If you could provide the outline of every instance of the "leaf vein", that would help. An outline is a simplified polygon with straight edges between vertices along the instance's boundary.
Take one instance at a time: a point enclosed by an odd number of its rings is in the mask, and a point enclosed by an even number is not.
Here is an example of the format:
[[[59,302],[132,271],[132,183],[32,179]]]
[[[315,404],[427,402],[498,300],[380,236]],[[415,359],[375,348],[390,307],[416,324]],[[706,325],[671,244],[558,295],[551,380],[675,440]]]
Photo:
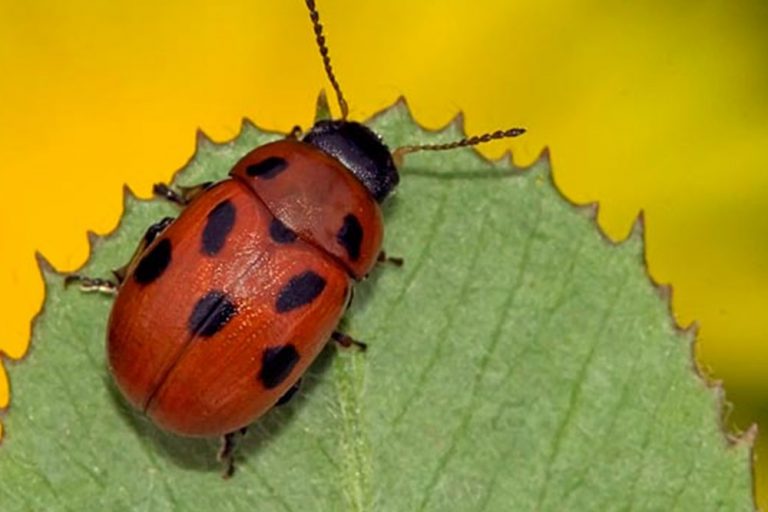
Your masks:
[[[466,432],[473,416],[476,405],[476,399],[479,393],[481,383],[492,355],[499,342],[503,328],[507,321],[510,309],[521,287],[530,256],[531,248],[536,237],[537,227],[541,220],[542,209],[538,208],[534,226],[529,233],[523,246],[521,261],[515,281],[515,285],[510,289],[500,310],[501,314],[495,325],[483,358],[474,377],[469,399],[460,423],[451,438],[449,446],[443,453],[436,467],[433,471],[419,507],[421,511],[425,509],[434,493],[439,480],[455,451],[462,434]]]
[[[460,317],[456,313],[462,304],[462,300],[466,297],[471,285],[475,281],[473,271],[482,251],[485,247],[483,234],[487,217],[484,215],[481,229],[478,235],[478,243],[475,243],[469,257],[470,263],[465,267],[464,277],[458,291],[454,296],[454,300],[448,309],[447,321],[440,330],[436,337],[437,339],[433,346],[426,363],[421,369],[410,391],[402,402],[402,406],[391,422],[390,429],[390,435],[395,430],[417,399],[423,392],[424,386],[430,374],[442,355],[448,333],[452,331],[456,321]]]
[[[431,252],[432,245],[437,237],[437,234],[445,222],[445,217],[444,213],[448,198],[449,187],[443,187],[439,202],[434,214],[430,220],[426,236],[420,252],[415,258],[415,263],[410,265],[411,256],[409,256],[409,266],[411,269],[404,279],[402,285],[395,296],[389,302],[386,313],[381,316],[381,319],[376,327],[376,331],[380,330],[382,326],[389,325],[397,307],[401,304],[403,299],[415,281],[422,267],[428,258],[427,257]]]
[[[568,406],[562,419],[556,430],[546,465],[544,480],[538,496],[536,509],[541,511],[548,496],[550,487],[554,464],[561,452],[561,446],[566,432],[574,418],[582,397],[586,377],[594,357],[603,338],[602,334],[611,320],[611,316],[628,281],[628,274],[625,274],[625,278],[617,288],[610,300],[601,320],[601,323],[595,335],[595,340],[591,345],[586,357],[580,367],[570,394]]]

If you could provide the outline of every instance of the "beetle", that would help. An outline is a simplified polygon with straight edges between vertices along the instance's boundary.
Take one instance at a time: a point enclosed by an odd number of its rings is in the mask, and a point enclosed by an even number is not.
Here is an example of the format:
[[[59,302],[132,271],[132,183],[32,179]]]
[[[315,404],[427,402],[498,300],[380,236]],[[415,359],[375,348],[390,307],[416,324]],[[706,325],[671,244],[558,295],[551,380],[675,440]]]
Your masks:
[[[115,383],[127,401],[162,429],[182,436],[223,438],[219,458],[224,465],[224,477],[234,472],[233,448],[236,435],[274,406],[284,402],[297,390],[299,379],[331,338],[344,347],[366,345],[335,329],[350,302],[353,284],[365,278],[377,263],[387,261],[402,265],[402,259],[386,257],[381,248],[385,228],[380,206],[400,181],[396,163],[412,151],[450,149],[523,134],[519,127],[444,144],[405,146],[392,152],[376,133],[361,123],[348,120],[348,107],[334,73],[314,0],[305,0],[325,69],[341,110],[341,119],[317,121],[305,135],[297,128],[285,138],[256,148],[241,158],[224,180],[176,190],[157,183],[154,193],[178,204],[183,209],[177,218],[165,218],[148,228],[128,265],[113,272],[115,280],[68,275],[64,284],[78,283],[83,291],[100,291],[116,295],[107,327],[107,360]]]

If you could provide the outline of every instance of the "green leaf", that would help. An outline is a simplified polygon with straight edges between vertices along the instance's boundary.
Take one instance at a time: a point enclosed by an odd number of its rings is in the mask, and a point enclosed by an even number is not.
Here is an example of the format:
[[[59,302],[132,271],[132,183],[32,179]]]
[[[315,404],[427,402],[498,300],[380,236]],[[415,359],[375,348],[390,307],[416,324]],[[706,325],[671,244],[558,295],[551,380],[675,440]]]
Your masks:
[[[332,119],[332,116],[329,105],[327,95],[324,90],[321,90],[317,100],[316,105],[315,122],[323,121]]]
[[[400,189],[385,205],[387,253],[405,258],[404,268],[381,265],[357,289],[354,305],[344,321],[344,330],[370,344],[366,353],[329,346],[311,369],[296,400],[257,421],[241,446],[238,473],[230,481],[221,480],[215,458],[217,440],[186,440],[159,431],[120,399],[104,365],[104,336],[111,298],[62,288],[62,277],[43,262],[47,291],[44,310],[35,323],[31,352],[21,364],[12,366],[13,404],[5,419],[7,436],[0,451],[0,510],[269,510],[452,511],[754,510],[751,474],[751,436],[728,440],[719,425],[721,394],[696,374],[692,354],[693,331],[677,329],[670,314],[668,293],[649,281],[643,259],[642,223],[638,222],[628,240],[615,246],[594,226],[596,208],[572,206],[553,187],[547,154],[528,170],[514,169],[508,159],[488,163],[471,150],[417,153],[407,156]],[[128,259],[146,226],[176,209],[160,201],[142,201],[126,193],[124,216],[117,231],[105,238],[92,237],[93,253],[83,273],[103,277]],[[276,138],[246,123],[235,141],[217,146],[200,135],[197,154],[177,177],[178,185],[223,178],[232,164],[250,148]],[[390,145],[451,140],[461,137],[459,122],[436,134],[418,128],[402,101],[370,123]]]

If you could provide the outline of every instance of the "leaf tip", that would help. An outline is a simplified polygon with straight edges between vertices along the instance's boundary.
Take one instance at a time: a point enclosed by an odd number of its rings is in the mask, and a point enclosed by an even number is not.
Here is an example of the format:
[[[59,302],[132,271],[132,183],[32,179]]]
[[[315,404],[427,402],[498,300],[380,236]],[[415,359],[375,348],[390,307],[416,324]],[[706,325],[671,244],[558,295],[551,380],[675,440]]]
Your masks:
[[[645,225],[646,223],[644,210],[641,209],[638,213],[631,227],[629,235],[626,240],[638,240],[644,242],[645,238]]]
[[[562,198],[571,205],[579,206],[564,194],[555,182],[552,167],[552,161],[550,148],[546,146],[542,148],[542,149],[536,159],[528,166],[522,170],[534,170],[537,172],[550,183]]]
[[[410,113],[410,108],[407,100],[405,96],[401,94],[395,101],[390,108],[384,110],[402,110]]]
[[[314,122],[322,121],[331,120],[332,116],[330,109],[328,98],[325,89],[321,89],[318,95],[317,101],[316,102],[315,115]]]
[[[393,105],[382,110],[372,116],[365,124],[368,124],[378,119],[389,116],[393,116],[401,119],[402,122],[408,122],[417,126],[420,130],[424,130],[424,127],[415,120],[410,106],[405,96],[401,95],[396,100]]]
[[[197,128],[195,135],[195,144],[196,150],[200,150],[202,148],[208,147],[214,144],[212,139],[206,134],[202,128]]]
[[[464,112],[460,110],[456,114],[448,123],[444,129],[450,133],[456,133],[458,137],[462,138],[466,138],[467,136],[465,125],[465,116]]]
[[[36,260],[37,265],[42,277],[46,282],[48,279],[48,277],[62,275],[45,256],[39,251],[35,251],[34,255]]]
[[[733,445],[739,445],[747,447],[753,449],[759,432],[759,428],[757,423],[752,423],[744,432],[733,434],[731,436],[731,441]]]
[[[656,291],[663,301],[671,303],[674,291],[672,285],[668,283],[664,283],[662,284],[656,284],[655,287]]]
[[[699,334],[700,328],[700,323],[694,319],[691,323],[684,327],[681,327],[680,330],[683,334],[691,339],[691,341],[695,341]]]
[[[596,201],[588,203],[579,206],[587,217],[591,220],[596,223],[599,215],[600,207],[599,202]]]
[[[500,156],[500,157],[493,161],[494,164],[500,167],[505,168],[514,168],[514,162],[512,153],[510,149],[506,149]]]
[[[86,230],[86,236],[89,246],[89,254],[92,253],[99,243],[102,237],[92,230]]]
[[[127,182],[122,188],[123,202],[124,207],[131,202],[135,202],[139,200],[138,196],[136,194]]]
[[[236,138],[242,137],[245,133],[258,130],[258,128],[254,122],[248,117],[243,117],[241,120],[241,124],[240,131]]]

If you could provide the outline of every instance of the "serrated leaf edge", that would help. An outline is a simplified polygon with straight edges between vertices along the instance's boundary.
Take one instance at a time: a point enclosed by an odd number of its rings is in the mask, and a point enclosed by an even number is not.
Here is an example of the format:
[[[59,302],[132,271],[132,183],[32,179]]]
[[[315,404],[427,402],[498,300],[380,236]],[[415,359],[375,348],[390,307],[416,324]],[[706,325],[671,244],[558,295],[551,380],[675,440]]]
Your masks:
[[[639,243],[644,272],[648,280],[666,306],[668,318],[679,336],[689,343],[689,362],[692,372],[705,387],[714,394],[717,420],[726,449],[748,448],[753,508],[757,512],[755,468],[755,442],[759,427],[754,423],[742,432],[729,432],[725,424],[725,411],[730,407],[725,397],[725,391],[722,381],[713,379],[705,373],[696,360],[699,327],[696,321],[684,327],[678,322],[673,305],[674,288],[671,284],[658,282],[651,273],[647,256],[646,223],[644,211],[639,211],[627,237],[622,240],[612,240],[598,222],[600,202],[578,203],[570,199],[558,186],[553,177],[549,147],[544,148],[530,166],[516,167],[512,153],[509,149],[496,159],[488,158],[474,147],[469,147],[475,156],[484,162],[492,165],[507,167],[518,172],[529,172],[543,162],[547,164],[539,167],[545,169],[542,173],[559,196],[576,211],[588,218],[606,243],[614,247],[620,247],[632,242]],[[457,132],[462,138],[467,136],[463,111],[459,111],[447,124],[436,129],[427,128],[415,118],[406,98],[401,94],[392,105],[374,114],[363,123],[369,124],[383,116],[400,113],[426,135],[433,136],[448,132]],[[200,128],[195,131],[195,150],[188,160],[172,174],[171,183],[175,183],[180,175],[195,162],[201,151],[216,147],[232,145],[249,131],[256,130],[266,135],[286,136],[285,133],[263,129],[247,117],[242,117],[239,133],[232,140],[217,143]],[[139,198],[126,183],[123,187],[123,210],[114,229],[101,236],[90,229],[86,233],[89,249],[87,258],[74,272],[86,267],[91,261],[94,250],[105,241],[115,236],[122,226],[124,214],[130,203],[154,202],[156,198]],[[35,251],[35,257],[44,285],[44,300],[40,309],[31,321],[32,339],[38,322],[45,312],[49,288],[54,285],[52,278],[65,276],[41,252]],[[27,349],[19,359],[13,359],[0,350],[0,362],[7,371],[9,386],[9,404],[0,410],[0,423],[10,411],[13,396],[10,368],[22,364],[34,348],[31,339]],[[1,429],[0,448],[9,434],[5,429]]]

